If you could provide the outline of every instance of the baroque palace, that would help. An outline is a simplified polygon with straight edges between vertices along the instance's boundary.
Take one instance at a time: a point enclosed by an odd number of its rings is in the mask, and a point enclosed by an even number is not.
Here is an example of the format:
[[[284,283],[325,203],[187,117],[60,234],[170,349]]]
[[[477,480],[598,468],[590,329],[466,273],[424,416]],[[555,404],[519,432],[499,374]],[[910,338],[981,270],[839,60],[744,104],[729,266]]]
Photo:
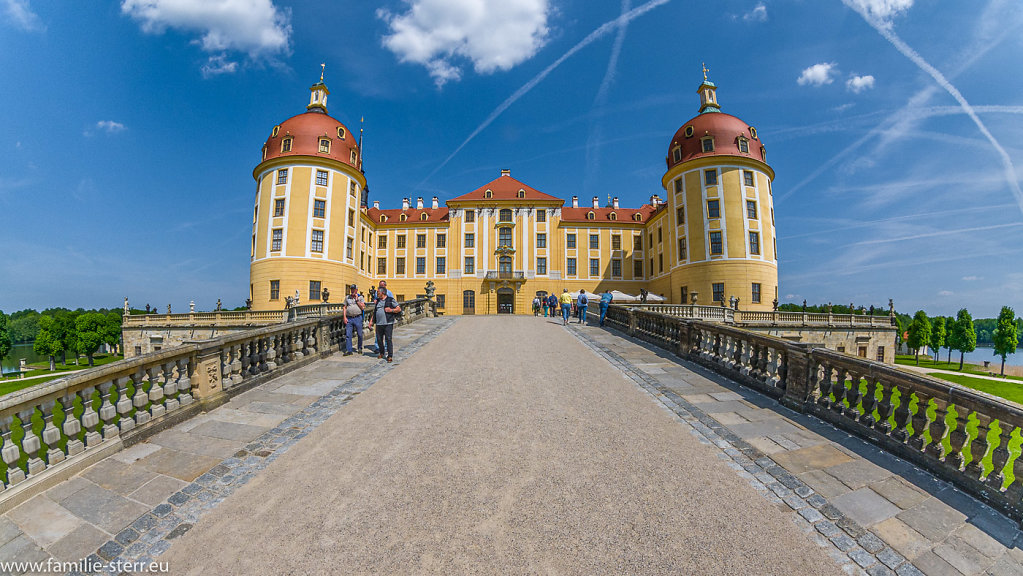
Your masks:
[[[361,139],[327,112],[328,89],[322,79],[312,86],[308,110],[273,127],[253,176],[257,182],[251,245],[250,292],[253,310],[282,309],[288,296],[298,295],[301,304],[320,303],[324,287],[339,301],[353,282],[364,292],[384,279],[399,300],[424,295],[427,281],[434,281],[438,308],[448,314],[530,313],[532,299],[539,294],[612,289],[635,295],[642,290],[663,296],[667,303],[727,305],[734,296],[743,310],[770,310],[778,294],[777,261],[772,190],[773,171],[766,162],[766,151],[755,127],[720,110],[714,85],[705,76],[699,87],[700,112],[680,127],[667,145],[666,171],[660,182],[664,192],[638,208],[621,208],[617,197],[602,207],[597,197],[585,202],[573,195],[569,203],[514,179],[506,169],[495,180],[445,202],[404,199],[401,208],[381,209],[378,202],[369,202],[366,178],[362,170]]]

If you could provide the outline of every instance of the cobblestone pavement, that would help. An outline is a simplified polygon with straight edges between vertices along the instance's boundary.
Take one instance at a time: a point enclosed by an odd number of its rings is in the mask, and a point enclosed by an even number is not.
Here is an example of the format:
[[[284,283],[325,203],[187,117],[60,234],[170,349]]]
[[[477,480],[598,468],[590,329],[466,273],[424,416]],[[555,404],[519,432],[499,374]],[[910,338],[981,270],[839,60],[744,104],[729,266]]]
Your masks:
[[[745,574],[843,574],[840,566],[804,535],[789,514],[763,498],[718,457],[718,448],[700,443],[679,420],[557,324],[539,317],[464,317],[334,415],[194,525],[160,559],[182,574]]]
[[[683,361],[665,351],[628,338],[616,331],[593,327],[573,328],[576,335],[693,427],[694,433],[722,449],[721,457],[768,500],[798,516],[797,522],[815,540],[847,556],[847,562],[872,575],[896,574],[1023,576],[1023,554],[1020,530],[1011,520],[932,475],[820,420],[787,409],[770,399],[689,361]]]
[[[191,526],[199,517],[295,443],[310,429],[392,367],[378,359],[367,350],[366,355],[346,357],[336,354],[303,367],[236,396],[227,404],[192,418],[143,442],[114,454],[0,516],[0,561],[78,561],[91,556],[93,563],[113,559],[148,560]],[[449,318],[422,320],[394,331],[398,359],[413,353],[427,340],[452,322]]]

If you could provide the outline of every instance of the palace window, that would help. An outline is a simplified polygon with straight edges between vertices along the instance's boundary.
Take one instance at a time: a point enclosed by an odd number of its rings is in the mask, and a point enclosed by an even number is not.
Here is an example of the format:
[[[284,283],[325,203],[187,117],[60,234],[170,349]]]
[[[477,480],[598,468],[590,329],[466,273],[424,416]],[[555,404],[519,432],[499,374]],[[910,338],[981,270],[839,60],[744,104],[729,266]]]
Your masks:
[[[748,127],[750,134],[753,139],[757,139],[758,137],[757,129],[755,127],[749,126],[751,127]]]
[[[517,193],[517,198],[524,198],[525,196],[525,191],[520,189]]]
[[[687,246],[685,238],[678,238],[678,257],[681,262],[687,259]]]
[[[687,286],[681,286],[680,289],[680,303],[684,305],[688,303],[688,291]]]
[[[285,206],[285,199],[276,199],[274,202],[274,217],[280,217],[284,216]]]
[[[350,150],[350,163],[354,165],[356,163],[357,159],[357,153],[355,149]]]
[[[634,244],[633,249],[639,251],[637,250],[642,250],[642,234],[638,234],[634,236]]]
[[[436,307],[441,309],[445,308],[446,303],[446,299],[445,294],[435,294],[436,302]]]
[[[658,244],[662,243],[663,241],[663,237],[662,228],[658,227],[657,230]]]
[[[677,225],[684,225],[685,221],[685,212],[684,207],[681,206],[676,209]]]
[[[420,214],[420,219],[421,221],[425,221],[428,219],[428,215],[425,211]]]
[[[464,240],[464,246],[467,248],[474,248],[474,233],[466,233]]]
[[[473,223],[475,220],[475,211],[471,209],[465,211],[465,222],[468,223]]]
[[[283,229],[272,229],[271,251],[277,252],[281,251],[282,247],[283,233]]]
[[[638,259],[634,261],[634,278],[641,278],[643,275],[643,261]]]
[[[446,257],[438,256],[436,259],[436,274],[446,274]]]
[[[566,267],[567,275],[571,276],[575,276],[577,274],[576,263],[576,258],[567,258],[566,263]]]
[[[879,362],[884,362],[885,360],[885,347],[880,345],[877,349],[876,356],[876,360]]]
[[[288,172],[288,168],[282,168],[277,171],[277,185],[283,185],[287,183]]]
[[[350,181],[349,192],[351,196],[355,197],[357,194],[357,185],[356,183],[354,180]]]
[[[485,191],[484,196],[487,199],[491,199],[493,196],[493,192],[489,189]]]
[[[325,218],[325,200],[314,200],[313,217],[318,218]]]
[[[749,231],[749,236],[750,254],[760,255],[760,237],[758,232]]]
[[[682,156],[681,152],[681,148],[676,146],[673,150],[673,158],[676,163],[680,161]]]
[[[537,257],[537,266],[536,273],[542,275],[547,274],[547,257]]]
[[[717,185],[717,173],[716,169],[709,169],[704,171],[705,179],[705,185],[710,186]]]
[[[382,275],[386,274],[386,257],[377,257],[377,274]]]
[[[702,147],[702,151],[705,153],[714,152],[714,143],[713,138],[708,137],[701,140]]]
[[[599,235],[595,234],[589,234],[589,249],[599,249]]]
[[[353,251],[354,239],[350,237],[346,238],[346,257],[349,261],[353,259]]]
[[[319,153],[330,153],[330,140],[322,137],[319,141]]]
[[[745,153],[749,153],[749,142],[747,139],[740,137],[738,140],[738,147],[740,152]]]
[[[708,218],[720,218],[720,205],[719,200],[707,200]]]
[[[446,248],[446,234],[437,234],[436,239],[436,248]]]
[[[538,233],[536,239],[536,244],[537,248],[547,248],[547,237],[546,233]]]
[[[466,256],[464,260],[464,274],[475,274],[475,260],[473,256]]]
[[[752,283],[752,296],[751,301],[754,303],[761,303],[761,283]]]
[[[649,245],[651,246],[651,250],[652,249],[654,245],[653,236],[653,232],[650,232],[649,235]]]
[[[712,302],[724,302],[724,283],[712,283]]]
[[[282,142],[281,152],[290,152],[292,148],[292,138],[285,138]]]
[[[378,248],[383,249],[387,248],[387,236],[381,233],[382,234],[378,234]]]
[[[612,277],[620,278],[622,275],[622,261],[619,259],[611,259],[611,273]]]
[[[499,222],[511,222],[513,217],[511,209],[501,209],[499,212]]]
[[[310,251],[318,253],[323,253],[324,230],[312,230]]]
[[[591,277],[596,277],[600,275],[600,263],[599,259],[590,259],[589,264],[589,273]]]
[[[684,179],[680,178],[674,181],[674,190],[676,194],[682,193],[683,191],[683,180]]]
[[[339,139],[345,139],[346,134],[345,129],[344,127],[339,126],[337,129],[337,134]]]
[[[309,301],[317,301],[321,299],[321,281],[314,281],[310,280],[309,283]]]
[[[659,253],[658,255],[659,273],[663,273],[664,269],[663,258],[663,253]]]
[[[498,246],[512,247],[512,232],[511,228],[507,227],[503,227],[499,229],[499,239]]]
[[[401,249],[406,249],[406,235],[402,234],[396,237],[396,248]]]
[[[589,211],[587,214],[587,219],[590,220],[594,220],[595,218],[595,214],[593,211]]]
[[[711,252],[712,255],[721,255],[723,251],[722,242],[722,234],[720,231],[710,232]]]
[[[744,184],[745,186],[754,187],[754,176],[752,171],[745,170],[743,172]]]
[[[613,234],[611,237],[611,250],[622,250],[621,243],[621,234]]]
[[[270,280],[270,300],[278,300],[280,297],[280,280]]]
[[[316,185],[321,186],[328,186],[328,172],[323,170],[316,170]]]
[[[685,127],[684,134],[686,138],[691,138],[694,134],[694,127],[691,125]]]
[[[546,210],[541,209],[537,211],[536,216],[537,222],[546,222]]]
[[[405,275],[405,265],[406,261],[404,257],[397,257],[396,260],[396,267],[395,271],[397,275]]]
[[[653,275],[654,267],[654,262],[653,258],[650,259],[649,268],[651,275]]]
[[[426,257],[416,257],[416,274],[426,274]]]
[[[417,234],[416,239],[416,248],[426,248],[426,234]]]
[[[752,200],[747,200],[746,203],[747,210],[747,214],[748,218],[753,219],[757,219],[757,206],[756,201]]]
[[[617,216],[616,212],[611,212],[609,215],[609,219],[613,221],[615,221],[617,220]]]
[[[502,273],[508,274],[512,273],[512,258],[509,256],[503,256],[499,258],[499,272]]]
[[[632,220],[637,221],[641,221],[642,219],[642,214],[638,211],[633,214]]]
[[[566,248],[571,249],[576,249],[576,234],[566,234]]]
[[[355,226],[355,211],[352,209],[349,210],[348,221],[348,226],[353,227]]]

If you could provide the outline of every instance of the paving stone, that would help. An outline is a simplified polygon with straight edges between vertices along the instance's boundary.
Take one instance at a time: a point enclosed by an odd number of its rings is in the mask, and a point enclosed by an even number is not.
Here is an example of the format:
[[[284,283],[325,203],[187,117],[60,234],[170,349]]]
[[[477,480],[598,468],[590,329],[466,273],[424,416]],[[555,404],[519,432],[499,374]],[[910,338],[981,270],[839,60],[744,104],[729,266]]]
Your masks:
[[[124,551],[124,547],[116,542],[111,540],[102,545],[97,552],[100,557],[107,561],[112,560],[120,555]]]
[[[86,469],[80,476],[89,480],[101,487],[125,496],[136,490],[140,486],[157,476],[155,473],[135,464],[126,464],[112,458],[106,458]]]
[[[905,562],[896,569],[897,576],[927,576],[911,563]]]
[[[46,547],[45,551],[55,558],[68,562],[76,562],[86,557],[97,550],[109,537],[106,533],[89,524],[83,524],[67,535],[56,542]]]
[[[175,492],[187,485],[187,483],[179,479],[163,475],[158,475],[128,495],[130,498],[149,505],[154,506],[158,505]]]
[[[18,536],[22,534],[20,528],[11,520],[5,516],[0,516],[0,546],[1,546],[9,542]]]
[[[875,554],[885,548],[885,543],[873,533],[868,532],[856,540],[868,553]]]
[[[878,559],[878,560],[890,568],[894,569],[907,560],[903,556],[889,547],[886,547],[875,555]]]
[[[828,501],[818,494],[814,494],[806,499],[807,503],[811,506],[818,509],[828,504]]]
[[[902,510],[869,488],[861,488],[831,499],[831,503],[849,518],[863,526],[868,527],[896,515]]]
[[[60,502],[61,506],[83,519],[111,534],[115,534],[148,510],[147,506],[127,499],[109,490],[94,485],[84,488]]]
[[[851,489],[843,483],[823,470],[813,470],[809,470],[797,476],[819,494],[826,498],[832,498],[851,491]]]
[[[907,558],[912,560],[933,547],[934,543],[912,528],[897,518],[891,518],[873,526],[872,530],[894,549]]]
[[[806,507],[798,511],[799,514],[808,521],[812,523],[818,522],[824,520],[824,516],[817,510],[810,507]]]
[[[899,477],[892,477],[878,483],[871,484],[870,488],[889,501],[903,509],[908,509],[922,502],[928,498],[928,494]]]
[[[149,530],[155,526],[158,520],[153,514],[144,514],[134,521],[130,526],[141,533]]]
[[[866,569],[867,574],[870,576],[893,576],[895,573],[890,569],[882,564],[878,563],[873,565]]]
[[[829,444],[824,444],[788,451],[773,456],[778,464],[794,474],[801,474],[811,470],[820,470],[851,461],[851,457]]]
[[[184,534],[192,528],[192,524],[188,523],[182,523],[169,532],[166,537],[167,540],[172,540]]]
[[[168,502],[173,505],[179,506],[189,501],[191,497],[187,494],[183,492],[177,492],[168,498]]]
[[[985,574],[991,576],[1023,576],[1023,567],[1008,555],[1003,555],[989,568]]]
[[[880,482],[891,477],[892,472],[863,459],[857,459],[828,467],[825,471],[844,483],[852,489],[857,490],[871,484]]]
[[[1004,554],[1006,547],[983,531],[972,524],[965,524],[956,530],[946,542],[961,541],[970,546],[989,558],[996,558]]]
[[[846,552],[852,549],[856,546],[856,541],[847,535],[843,534],[829,539],[840,551]]]
[[[876,558],[871,554],[862,548],[858,547],[855,547],[847,552],[848,556],[856,562],[860,566],[863,568],[867,568],[877,563]]]
[[[834,521],[841,519],[843,515],[833,504],[828,503],[820,507],[821,513],[827,518]]]
[[[114,540],[123,546],[128,546],[139,538],[139,531],[131,527],[127,527],[115,536]]]
[[[51,556],[41,548],[27,536],[23,534],[20,534],[0,547],[0,559],[10,562],[22,562],[45,561]]]
[[[843,531],[830,521],[824,520],[814,524],[815,529],[829,539],[843,534]]]
[[[913,565],[917,567],[922,573],[928,576],[965,576],[960,571],[932,551],[927,551],[913,560]]]
[[[970,575],[980,573],[994,562],[989,558],[959,538],[952,537],[933,549],[934,554],[939,556],[963,574]]]
[[[47,547],[69,534],[84,523],[82,519],[42,494],[38,495],[9,511],[6,515],[11,521],[15,522],[20,530],[42,547]]]
[[[190,482],[217,464],[220,460],[212,457],[165,448],[140,460],[139,464],[155,472]]]
[[[935,498],[931,497],[921,503],[898,514],[897,518],[930,540],[937,542],[943,540],[966,520],[966,515]]]
[[[782,500],[790,507],[795,510],[800,510],[806,507],[806,502],[799,498],[794,495],[790,495]]]
[[[44,492],[46,496],[55,502],[58,502],[92,483],[81,476],[75,476],[65,481],[60,483]]]

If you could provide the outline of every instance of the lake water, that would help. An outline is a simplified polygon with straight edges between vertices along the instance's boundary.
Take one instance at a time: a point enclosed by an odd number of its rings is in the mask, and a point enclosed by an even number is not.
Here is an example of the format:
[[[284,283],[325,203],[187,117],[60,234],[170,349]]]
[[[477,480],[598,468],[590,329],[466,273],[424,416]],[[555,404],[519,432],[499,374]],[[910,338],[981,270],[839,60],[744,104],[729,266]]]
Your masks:
[[[992,347],[979,347],[972,352],[965,354],[964,359],[966,363],[970,363],[982,366],[984,361],[989,361],[992,367],[999,367],[1001,362],[1000,356],[995,356]],[[1006,360],[1006,366],[1023,366],[1023,347],[1017,349],[1014,354],[1007,355]],[[943,347],[940,358],[943,360],[948,360],[948,350]],[[958,361],[960,353],[956,351],[952,351],[952,362]]]
[[[19,359],[25,358],[27,363],[31,363],[47,361],[48,359],[35,354],[32,348],[32,344],[14,344],[9,354],[3,358],[2,365],[2,373],[17,372],[19,364]]]

